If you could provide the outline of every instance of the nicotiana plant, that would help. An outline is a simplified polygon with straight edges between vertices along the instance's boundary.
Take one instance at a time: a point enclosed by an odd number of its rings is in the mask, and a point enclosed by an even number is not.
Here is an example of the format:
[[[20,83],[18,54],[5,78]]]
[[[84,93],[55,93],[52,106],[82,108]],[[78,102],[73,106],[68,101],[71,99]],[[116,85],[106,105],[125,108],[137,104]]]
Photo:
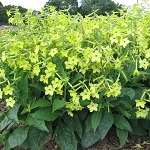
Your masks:
[[[150,115],[149,111],[150,93],[150,52],[150,11],[142,8],[135,4],[132,9],[126,10],[120,10],[120,17],[115,12],[111,15],[103,16],[99,16],[94,13],[83,18],[80,14],[75,15],[71,15],[66,11],[55,11],[54,7],[50,7],[50,12],[46,11],[42,9],[39,14],[34,14],[33,10],[29,9],[25,14],[21,14],[17,8],[6,13],[10,16],[9,22],[15,27],[0,31],[0,100],[4,102],[3,111],[0,112],[0,120],[1,140],[5,145],[6,150],[19,146],[33,150],[44,149],[44,144],[53,139],[57,142],[62,150],[77,150],[79,143],[82,147],[87,148],[105,137],[113,124],[116,128],[116,133],[120,141],[120,148],[126,143],[128,135],[140,136],[148,134],[150,130],[149,125]]]

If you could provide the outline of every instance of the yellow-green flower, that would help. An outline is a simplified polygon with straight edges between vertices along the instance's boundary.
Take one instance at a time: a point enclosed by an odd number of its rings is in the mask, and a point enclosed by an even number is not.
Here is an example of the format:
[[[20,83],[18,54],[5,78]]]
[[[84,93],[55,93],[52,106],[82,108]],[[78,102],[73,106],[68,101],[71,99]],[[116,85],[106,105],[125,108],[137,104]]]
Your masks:
[[[124,48],[131,42],[127,39],[129,38],[125,38],[120,41],[120,46],[123,46]]]
[[[40,68],[39,65],[35,65],[33,68],[33,74],[37,76],[38,76],[40,72]]]
[[[44,75],[41,75],[40,77],[40,81],[44,83],[47,83],[48,85],[48,77]]]
[[[7,85],[7,86],[3,88],[3,91],[5,95],[12,95],[13,91],[13,88],[9,85]]]
[[[139,76],[140,74],[140,72],[136,69],[135,68],[133,75],[135,76]]]
[[[55,92],[55,88],[51,85],[50,85],[46,87],[45,88],[45,95],[49,95],[53,96],[54,92]]]
[[[139,60],[140,68],[144,68],[146,71],[147,68],[150,64],[147,60],[148,59],[143,58],[145,59],[141,60],[143,59]]]
[[[98,104],[93,102],[91,102],[88,106],[87,104],[87,108],[89,108],[90,112],[97,111],[98,109]]]
[[[15,101],[11,96],[10,98],[6,99],[6,104],[7,108],[8,106],[13,107],[15,103]]]
[[[85,90],[79,94],[82,96],[82,100],[90,100],[90,91],[87,90],[87,89],[83,89]]]
[[[92,55],[91,57],[93,58],[91,58],[92,62],[100,62],[102,55],[99,51],[95,51]]]
[[[135,100],[136,102],[136,107],[139,107],[144,108],[146,103],[144,100]]]
[[[57,55],[58,51],[57,48],[54,48],[50,50],[49,55],[52,57],[54,57],[56,53]]]

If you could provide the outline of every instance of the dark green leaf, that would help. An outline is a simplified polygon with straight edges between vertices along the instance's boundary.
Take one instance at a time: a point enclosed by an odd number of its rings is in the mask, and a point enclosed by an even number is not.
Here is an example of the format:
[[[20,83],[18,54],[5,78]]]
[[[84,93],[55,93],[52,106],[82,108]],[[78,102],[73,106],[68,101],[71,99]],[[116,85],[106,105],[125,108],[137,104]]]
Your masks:
[[[28,85],[28,74],[22,70],[19,72],[20,79],[21,80],[19,80],[17,85],[18,85],[19,96],[20,100],[23,104],[25,104],[27,99],[28,99],[28,90],[29,92]]]
[[[112,127],[114,119],[113,120],[113,116],[112,113],[108,113],[103,116],[102,117],[100,121],[100,123],[97,128],[95,132],[94,132],[92,128],[90,131],[86,131],[86,129],[83,135],[82,142],[82,146],[85,148],[87,148],[95,143],[99,140],[104,138],[108,132],[111,127]]]
[[[76,74],[73,79],[72,81],[72,85],[73,84],[81,79],[83,79],[84,78],[82,74]]]
[[[32,103],[30,108],[33,109],[39,107],[46,107],[51,106],[51,103],[47,100],[43,98],[39,99],[33,103]]]
[[[53,121],[61,114],[53,112],[52,112],[51,108],[47,107],[49,108],[42,108],[36,111],[32,114],[33,117],[41,120],[49,121]]]
[[[117,128],[116,131],[118,137],[120,142],[120,148],[122,148],[126,142],[128,137],[128,131],[127,130],[123,130],[119,128]]]
[[[120,97],[124,97],[125,95],[129,96],[131,100],[132,100],[135,95],[135,91],[131,88],[122,88],[121,93],[119,96]]]
[[[65,123],[69,125],[67,126],[71,126],[74,130],[75,132],[76,130],[76,132],[81,139],[82,137],[82,135],[83,131],[81,123],[78,116],[75,114],[74,113],[73,117],[66,115],[65,114],[63,118]]]
[[[9,119],[13,120],[14,122],[18,124],[19,123],[18,118],[18,114],[17,116],[20,105],[16,104],[18,105],[16,105],[12,108],[9,110],[7,115]]]
[[[95,132],[100,122],[101,116],[102,116],[102,112],[100,111],[96,111],[98,112],[93,112],[92,115],[91,120],[91,124],[94,131]]]
[[[52,137],[52,131],[51,134],[47,132],[43,131],[40,130],[36,128],[31,126],[28,134],[29,145],[31,150],[41,150],[42,147],[49,141],[50,141],[51,137]]]
[[[40,91],[44,92],[45,91],[43,86],[38,84],[29,84],[29,86],[33,87],[39,90]]]
[[[131,127],[129,123],[125,118],[125,117],[122,116],[117,114],[114,114],[114,125],[118,128],[119,128],[123,130],[124,129],[128,131],[132,132],[132,131]]]
[[[65,106],[66,102],[62,100],[56,99],[55,99],[53,103],[52,112],[54,112],[56,110],[61,108]]]
[[[59,144],[61,150],[77,150],[77,140],[76,140],[73,128],[72,128],[66,124],[62,122],[59,122],[58,127],[57,125],[55,132],[56,136],[55,140],[56,138],[56,143]]]
[[[11,124],[12,120],[11,120],[6,116],[1,120],[0,125],[0,130],[2,130],[10,124]]]
[[[31,125],[39,129],[40,130],[44,131],[49,132],[49,131],[46,126],[44,121],[36,118],[30,114],[27,119],[27,123],[31,126]]]
[[[11,148],[13,148],[17,146],[22,144],[25,140],[27,138],[28,130],[29,132],[29,127],[25,126],[20,126],[22,127],[19,127],[12,132],[12,135],[11,133],[6,144],[6,148],[7,150]]]

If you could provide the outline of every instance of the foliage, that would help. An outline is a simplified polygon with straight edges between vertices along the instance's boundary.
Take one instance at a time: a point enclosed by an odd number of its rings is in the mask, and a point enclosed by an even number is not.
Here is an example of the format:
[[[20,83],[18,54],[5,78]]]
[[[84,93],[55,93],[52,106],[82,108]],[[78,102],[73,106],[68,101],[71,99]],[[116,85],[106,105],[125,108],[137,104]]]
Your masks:
[[[95,14],[91,17],[78,14],[73,16],[63,11],[55,11],[55,7],[50,7],[50,13],[45,16],[45,12],[43,8],[40,13],[35,16],[32,9],[28,10],[25,14],[21,14],[18,8],[7,13],[10,14],[14,13],[9,20],[10,23],[19,26],[14,29],[0,30],[0,98],[5,104],[4,111],[0,113],[0,120],[1,140],[6,145],[6,149],[10,149],[18,145],[33,150],[42,149],[43,145],[54,137],[62,150],[77,150],[77,143],[86,148],[98,141],[103,139],[113,125],[116,127],[116,133],[120,141],[120,148],[124,145],[129,134],[136,136],[148,134],[150,130],[148,125],[150,118],[149,104],[150,94],[150,75],[150,61],[149,57],[150,43],[150,10],[145,10],[134,4],[134,7],[126,11],[120,10],[120,18],[115,14],[104,16],[99,16]]]
[[[44,7],[50,6],[54,6],[57,11],[62,10],[69,9],[69,13],[72,14],[76,14],[78,10],[78,0],[48,0],[45,5]]]
[[[9,18],[7,14],[7,11],[13,8],[16,8],[14,7],[16,6],[12,5],[3,6],[1,2],[0,3],[0,23],[8,23],[8,18]],[[24,13],[28,10],[20,6],[18,6],[19,9],[21,13]]]
[[[107,13],[111,14],[113,11],[118,12],[118,9],[121,9],[122,7],[123,6],[117,3],[117,5],[114,1],[110,0],[82,0],[81,3],[81,5],[79,9],[79,13],[80,13],[84,16],[90,14],[94,11],[96,11],[96,14],[101,15],[106,15],[106,13]]]

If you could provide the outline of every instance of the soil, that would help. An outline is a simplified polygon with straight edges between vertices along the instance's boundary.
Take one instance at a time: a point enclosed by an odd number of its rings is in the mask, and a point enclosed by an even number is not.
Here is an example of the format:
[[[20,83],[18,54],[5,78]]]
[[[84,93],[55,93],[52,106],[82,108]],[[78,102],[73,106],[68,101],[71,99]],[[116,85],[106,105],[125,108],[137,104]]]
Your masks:
[[[119,148],[119,141],[117,137],[115,132],[115,128],[112,128],[108,133],[104,139],[102,141],[98,141],[97,143],[86,149],[85,149],[80,146],[79,145],[78,150],[150,150],[150,141],[149,141],[147,136],[135,139],[134,139],[130,137],[128,139],[126,143],[123,148]],[[52,142],[48,142],[45,146],[44,150],[60,150],[59,146],[53,141]],[[22,148],[18,147],[15,148],[11,150],[23,150]],[[0,150],[4,150],[4,147],[1,143],[0,148]]]

